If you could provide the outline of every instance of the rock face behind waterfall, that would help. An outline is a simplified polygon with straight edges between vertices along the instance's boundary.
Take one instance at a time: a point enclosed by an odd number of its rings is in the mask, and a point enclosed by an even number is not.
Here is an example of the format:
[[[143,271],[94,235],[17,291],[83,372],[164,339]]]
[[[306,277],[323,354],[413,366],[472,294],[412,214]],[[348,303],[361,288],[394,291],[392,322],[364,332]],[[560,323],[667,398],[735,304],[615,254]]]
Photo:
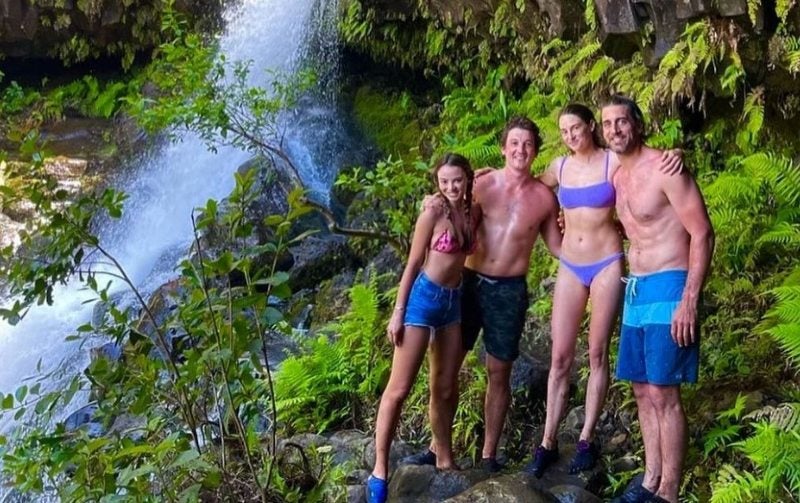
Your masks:
[[[426,29],[447,29],[458,34],[458,41],[467,55],[477,53],[482,46],[492,46],[489,57],[497,57],[502,63],[519,56],[511,46],[516,44],[517,48],[539,44],[543,32],[548,38],[557,37],[566,40],[576,40],[588,30],[584,15],[586,7],[586,0],[527,0],[516,3],[525,14],[507,22],[508,26],[515,34],[515,42],[499,40],[492,28],[499,13],[506,13],[506,2],[499,0],[478,1],[438,0],[427,2],[424,12],[416,8],[416,3],[407,1],[389,2],[382,0],[359,0],[362,12],[371,12],[372,36],[353,43],[357,48],[378,57],[384,64],[390,60],[413,67],[426,58],[424,51],[415,54],[418,49],[409,44],[406,50],[386,51],[384,45],[402,45],[405,41],[424,40]],[[644,49],[646,64],[655,66],[677,41],[689,22],[709,17],[730,19],[735,22],[738,28],[752,34],[755,40],[769,28],[769,15],[762,6],[755,13],[755,22],[749,21],[748,0],[594,0],[603,52],[617,59],[625,59],[636,51]],[[382,28],[392,26],[386,33],[402,33],[401,37],[381,39]],[[456,49],[452,50],[437,63],[446,65]],[[344,0],[343,12],[347,10],[347,4],[354,0]],[[652,29],[652,38],[645,35]]]
[[[79,61],[98,56],[131,54],[152,47],[159,41],[161,26],[162,2],[147,0],[106,0],[90,2],[67,0],[61,2],[21,0],[0,0],[0,52],[11,58],[47,58],[60,57],[68,62]],[[214,9],[209,9],[209,5],[219,6],[221,2],[208,2],[196,0],[180,0],[174,3],[177,10],[194,17],[200,14],[213,13]]]

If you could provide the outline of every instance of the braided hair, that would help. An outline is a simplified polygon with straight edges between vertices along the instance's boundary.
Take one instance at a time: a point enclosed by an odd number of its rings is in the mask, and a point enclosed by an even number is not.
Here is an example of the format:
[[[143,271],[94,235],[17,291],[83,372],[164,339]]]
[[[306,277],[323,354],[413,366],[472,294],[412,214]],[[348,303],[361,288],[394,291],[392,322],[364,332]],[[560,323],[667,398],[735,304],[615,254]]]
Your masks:
[[[443,199],[446,216],[461,243],[461,251],[466,252],[472,249],[475,237],[473,230],[471,211],[474,173],[469,161],[462,155],[450,152],[445,154],[439,161],[432,170],[432,175],[433,181],[439,196]],[[445,165],[455,166],[463,170],[466,178],[466,184],[464,200],[464,224],[460,230],[454,228],[452,213],[453,208],[451,203],[442,193],[439,187],[438,180],[438,171]]]

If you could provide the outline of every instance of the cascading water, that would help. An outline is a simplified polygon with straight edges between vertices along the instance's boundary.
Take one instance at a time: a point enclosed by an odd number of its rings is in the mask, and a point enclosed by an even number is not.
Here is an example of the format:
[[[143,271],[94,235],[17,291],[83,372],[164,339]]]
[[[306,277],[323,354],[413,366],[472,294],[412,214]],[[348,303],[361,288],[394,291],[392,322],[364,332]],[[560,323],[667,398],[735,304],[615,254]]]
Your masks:
[[[323,86],[302,101],[300,106],[280,119],[286,127],[285,148],[309,191],[322,202],[327,202],[335,172],[354,142],[342,128],[330,83],[335,80],[336,60],[332,18],[336,10],[335,2],[320,0],[242,0],[225,13],[227,31],[218,44],[227,61],[251,61],[251,84],[266,84],[270,78],[267,69],[289,72],[309,58],[326,62],[322,77]],[[233,187],[233,174],[251,155],[235,148],[220,147],[216,153],[209,152],[200,138],[186,133],[176,142],[163,145],[142,156],[124,178],[115,184],[129,195],[122,220],[109,223],[100,233],[101,242],[121,263],[132,280],[144,294],[148,294],[175,275],[174,269],[179,259],[186,254],[192,239],[191,212],[210,198],[223,199]],[[35,307],[18,325],[11,327],[0,321],[0,353],[4,361],[0,369],[0,392],[13,392],[25,377],[35,375],[39,360],[43,371],[58,367],[64,371],[62,378],[52,377],[42,388],[57,389],[89,363],[86,349],[64,339],[80,325],[91,319],[92,305],[83,302],[91,297],[76,281],[56,290],[54,305]],[[7,432],[13,424],[7,415],[0,424],[0,432]]]

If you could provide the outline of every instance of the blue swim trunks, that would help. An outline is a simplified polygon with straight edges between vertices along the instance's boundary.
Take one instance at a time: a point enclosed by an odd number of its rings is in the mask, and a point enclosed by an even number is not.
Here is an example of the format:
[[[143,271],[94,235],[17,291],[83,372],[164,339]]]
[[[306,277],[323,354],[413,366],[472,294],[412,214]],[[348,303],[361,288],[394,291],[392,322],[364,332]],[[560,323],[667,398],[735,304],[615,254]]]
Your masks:
[[[428,327],[433,330],[461,322],[461,288],[449,288],[441,286],[431,281],[424,272],[420,272],[413,285],[407,302],[404,320],[405,325]]]
[[[687,347],[680,347],[673,341],[670,331],[673,314],[680,302],[686,281],[687,270],[668,270],[647,275],[639,276],[632,275],[628,277],[625,293],[616,377],[620,379],[659,385],[674,385],[697,382],[699,361],[699,341]]]

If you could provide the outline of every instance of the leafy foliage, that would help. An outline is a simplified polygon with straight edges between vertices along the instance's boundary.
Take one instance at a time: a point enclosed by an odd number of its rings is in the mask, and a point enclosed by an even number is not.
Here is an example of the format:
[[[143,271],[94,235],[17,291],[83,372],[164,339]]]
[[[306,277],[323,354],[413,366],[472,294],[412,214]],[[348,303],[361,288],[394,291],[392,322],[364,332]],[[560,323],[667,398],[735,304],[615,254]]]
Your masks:
[[[386,357],[387,345],[383,327],[384,318],[379,310],[379,296],[377,290],[377,277],[372,276],[364,283],[356,283],[350,290],[350,308],[340,321],[328,328],[333,334],[329,337],[323,334],[306,342],[300,354],[288,358],[283,362],[277,375],[275,389],[280,421],[288,431],[311,431],[324,432],[341,426],[360,427],[365,408],[374,406],[368,398],[375,396],[388,377],[389,361]]]

